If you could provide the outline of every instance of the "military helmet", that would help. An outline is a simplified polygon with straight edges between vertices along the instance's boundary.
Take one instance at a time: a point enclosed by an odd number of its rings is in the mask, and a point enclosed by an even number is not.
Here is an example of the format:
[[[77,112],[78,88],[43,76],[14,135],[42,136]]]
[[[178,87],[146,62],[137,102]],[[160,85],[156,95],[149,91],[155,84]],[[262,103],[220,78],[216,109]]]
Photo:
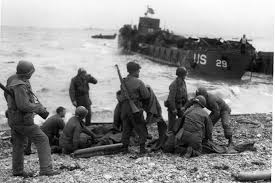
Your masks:
[[[83,68],[79,68],[78,71],[78,75],[79,75],[83,73],[87,73],[87,71]]]
[[[200,95],[199,94],[196,98],[195,96],[194,102],[195,102],[199,104],[204,108],[206,105],[206,100],[204,96]]]
[[[176,75],[180,77],[183,77],[187,75],[187,71],[185,67],[178,67],[176,71]]]
[[[205,97],[209,96],[208,95],[207,90],[203,87],[199,87],[196,91],[196,96],[201,95]]]
[[[141,69],[140,65],[134,61],[131,61],[127,63],[127,71],[130,73],[134,72],[140,69]]]
[[[28,61],[27,61],[22,60],[18,62],[16,70],[17,70],[16,74],[21,75],[29,75],[34,74],[32,73],[36,70],[35,69],[32,63]]]
[[[76,108],[75,112],[75,116],[79,117],[80,119],[84,119],[88,113],[88,111],[84,106],[80,106]]]

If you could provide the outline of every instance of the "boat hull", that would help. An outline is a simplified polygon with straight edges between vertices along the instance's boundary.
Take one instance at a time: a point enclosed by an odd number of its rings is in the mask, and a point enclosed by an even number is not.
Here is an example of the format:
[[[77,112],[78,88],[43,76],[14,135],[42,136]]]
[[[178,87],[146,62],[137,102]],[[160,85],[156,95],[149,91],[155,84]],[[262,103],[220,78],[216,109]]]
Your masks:
[[[131,48],[131,43],[128,41],[120,37],[118,41],[122,42],[118,44],[125,50],[133,53],[138,54],[154,62],[171,66],[183,66],[187,68],[189,72],[196,75],[212,77],[216,79],[240,79],[244,74],[249,67],[252,61],[252,57],[250,52],[244,53],[246,54],[241,54],[239,49],[232,49],[228,50],[220,49],[189,49],[168,48],[151,45],[147,44],[143,44],[136,49]]]

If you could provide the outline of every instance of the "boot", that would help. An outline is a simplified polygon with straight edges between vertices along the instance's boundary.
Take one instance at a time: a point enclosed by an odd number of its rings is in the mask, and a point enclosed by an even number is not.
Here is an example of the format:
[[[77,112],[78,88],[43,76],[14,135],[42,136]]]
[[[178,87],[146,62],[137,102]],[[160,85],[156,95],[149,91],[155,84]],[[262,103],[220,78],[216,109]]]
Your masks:
[[[34,175],[34,173],[30,172],[23,172],[19,173],[13,173],[13,176],[18,176],[26,178],[31,177],[35,176]]]
[[[42,176],[52,176],[60,174],[60,172],[58,171],[52,170],[48,172],[40,172],[39,175]]]
[[[126,154],[127,153],[129,153],[129,145],[123,145],[122,148],[122,152]]]
[[[145,147],[145,143],[143,144],[141,144],[140,147],[140,154],[144,154],[148,153],[148,152]]]
[[[186,158],[191,158],[193,150],[193,148],[189,146],[188,147],[184,156]]]

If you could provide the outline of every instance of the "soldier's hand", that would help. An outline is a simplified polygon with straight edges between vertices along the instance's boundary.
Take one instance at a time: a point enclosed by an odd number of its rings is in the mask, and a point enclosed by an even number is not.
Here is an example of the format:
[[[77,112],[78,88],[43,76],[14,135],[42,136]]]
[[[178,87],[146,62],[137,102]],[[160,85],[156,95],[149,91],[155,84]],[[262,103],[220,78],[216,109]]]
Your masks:
[[[74,101],[71,103],[76,107],[77,107],[77,103],[78,102]]]
[[[181,107],[180,110],[183,112],[186,110],[185,107]]]
[[[177,110],[175,109],[171,112],[175,115],[177,115]]]

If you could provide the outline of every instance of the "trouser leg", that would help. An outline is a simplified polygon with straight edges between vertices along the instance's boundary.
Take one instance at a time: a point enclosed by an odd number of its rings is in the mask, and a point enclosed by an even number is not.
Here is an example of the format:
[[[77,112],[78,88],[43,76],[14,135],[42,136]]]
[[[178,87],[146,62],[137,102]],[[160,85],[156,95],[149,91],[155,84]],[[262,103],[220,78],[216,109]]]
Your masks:
[[[23,173],[24,165],[24,141],[25,137],[20,133],[13,129],[11,129],[11,133],[13,141],[12,146],[13,144],[12,160],[12,164],[13,174],[18,174]]]
[[[47,135],[36,125],[31,125],[33,126],[26,127],[26,134],[32,141],[35,145],[37,149],[38,153],[39,160],[40,166],[40,173],[44,173],[52,171],[51,148],[50,150],[50,148],[49,141]]]
[[[30,138],[26,137],[25,136],[24,149],[24,153],[27,155],[31,154],[31,143],[32,143]]]
[[[168,112],[168,131],[173,131],[174,123],[175,125],[176,116],[177,115],[173,114],[169,109]]]
[[[85,125],[87,126],[91,125],[91,119],[92,115],[91,110],[91,106],[85,106],[88,111],[88,113],[85,119]]]
[[[233,131],[231,126],[229,122],[229,119],[230,115],[228,111],[223,111],[221,115],[221,120],[224,131],[225,138],[230,139],[232,138],[232,135]]]
[[[166,135],[167,127],[166,123],[162,120],[160,120],[157,124],[158,128],[158,132],[159,136],[160,146],[162,146],[164,144],[167,137]]]
[[[126,118],[127,119],[123,119],[123,127],[122,138],[121,140],[124,146],[129,146],[130,141],[130,137],[133,130],[133,126],[131,122],[130,123],[130,119]]]

